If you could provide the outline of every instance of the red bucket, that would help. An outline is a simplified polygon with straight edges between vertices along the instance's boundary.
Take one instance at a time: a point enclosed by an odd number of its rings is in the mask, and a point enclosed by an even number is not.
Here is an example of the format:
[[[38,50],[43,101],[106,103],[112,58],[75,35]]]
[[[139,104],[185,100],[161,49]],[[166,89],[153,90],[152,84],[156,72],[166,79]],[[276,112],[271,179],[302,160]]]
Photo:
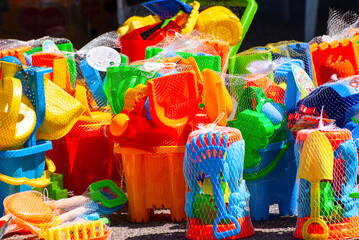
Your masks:
[[[99,123],[94,123],[79,121],[71,131],[64,137],[53,142],[53,150],[47,152],[46,155],[53,160],[57,168],[57,172],[64,174],[64,187],[78,195],[83,194],[89,185],[100,180],[109,179],[121,183],[122,181],[122,165],[120,160],[113,152],[114,142],[104,135],[104,125]]]

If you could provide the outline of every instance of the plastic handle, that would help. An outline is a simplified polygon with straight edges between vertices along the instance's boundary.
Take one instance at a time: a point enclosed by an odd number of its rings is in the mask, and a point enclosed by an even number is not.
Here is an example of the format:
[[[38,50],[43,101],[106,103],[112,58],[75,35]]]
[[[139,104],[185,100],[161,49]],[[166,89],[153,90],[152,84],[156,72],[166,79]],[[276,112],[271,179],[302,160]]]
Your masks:
[[[215,194],[214,195],[218,211],[218,216],[215,220],[213,224],[213,233],[215,237],[215,238],[220,239],[231,237],[239,234],[241,230],[237,219],[233,216],[227,213],[225,206],[222,189],[221,189],[219,177],[218,175],[214,176],[211,175],[210,177],[212,185],[213,190]],[[228,219],[232,221],[235,225],[235,228],[231,230],[223,232],[218,232],[217,225],[218,227],[219,222],[224,219]]]
[[[56,169],[55,165],[52,160],[46,157],[45,162],[47,166],[47,170],[44,171],[42,176],[40,178],[36,179],[29,179],[24,177],[20,178],[14,178],[0,173],[0,181],[4,182],[11,185],[16,185],[16,186],[25,184],[31,186],[31,187],[40,188],[46,187],[50,182],[51,175],[56,171]]]
[[[64,208],[68,208],[77,206],[82,205],[89,202],[90,200],[88,197],[80,195],[81,196],[75,196],[70,198],[57,200],[54,204],[55,208],[59,209]]]
[[[79,207],[63,214],[58,217],[61,221],[61,223],[64,223],[73,220],[82,215],[86,214],[89,210],[86,206],[83,206]]]
[[[255,14],[258,8],[258,6],[255,0],[240,0],[238,4],[235,5],[239,5],[243,2],[245,2],[247,6],[246,7],[245,11],[240,19],[240,23],[242,24],[242,34],[241,41],[236,45],[230,48],[230,56],[232,56],[236,54],[242,43],[251,24]]]
[[[288,141],[283,148],[280,151],[276,157],[268,166],[257,172],[247,174],[243,174],[243,178],[247,181],[253,181],[258,180],[266,176],[273,171],[285,154],[291,145]]]
[[[325,221],[320,218],[320,183],[318,182],[314,182],[312,183],[311,184],[311,218],[305,222],[303,226],[302,233],[304,239],[317,240],[324,240],[328,239],[329,235],[329,230],[327,225]],[[318,234],[308,233],[309,224],[310,225],[314,223],[318,224],[323,228],[323,232],[322,234]]]

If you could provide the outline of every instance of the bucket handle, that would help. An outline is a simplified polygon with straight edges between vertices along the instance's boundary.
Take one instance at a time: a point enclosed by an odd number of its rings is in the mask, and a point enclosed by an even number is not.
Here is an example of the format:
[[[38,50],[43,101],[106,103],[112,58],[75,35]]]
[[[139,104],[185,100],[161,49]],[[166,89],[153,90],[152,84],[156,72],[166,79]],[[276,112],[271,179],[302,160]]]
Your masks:
[[[46,156],[45,161],[47,168],[48,169],[44,171],[42,176],[40,178],[36,179],[29,179],[24,177],[18,178],[14,178],[0,173],[0,181],[4,182],[10,185],[16,185],[16,186],[25,184],[31,186],[31,187],[40,188],[46,187],[50,182],[51,175],[56,171],[56,169],[55,165],[52,160],[47,157]]]

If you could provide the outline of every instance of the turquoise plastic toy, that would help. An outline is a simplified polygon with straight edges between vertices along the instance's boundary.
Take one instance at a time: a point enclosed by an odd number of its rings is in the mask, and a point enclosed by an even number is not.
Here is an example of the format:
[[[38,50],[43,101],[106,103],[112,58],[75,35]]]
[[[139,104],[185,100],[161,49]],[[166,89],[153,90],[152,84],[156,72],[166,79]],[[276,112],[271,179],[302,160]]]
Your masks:
[[[202,172],[209,175],[211,182],[216,203],[218,215],[213,224],[213,233],[216,239],[221,239],[234,236],[239,234],[241,230],[237,219],[232,215],[227,213],[222,191],[219,177],[219,173],[223,170],[225,159],[225,155],[227,151],[226,147],[227,145],[228,135],[223,136],[223,142],[224,143],[220,144],[220,131],[215,135],[210,132],[207,135],[207,144],[205,143],[204,134],[199,134],[199,140],[202,146],[201,148],[197,143],[198,138],[192,138],[191,146],[187,143],[187,150],[191,152],[191,158],[196,160],[197,162],[198,169]],[[235,228],[232,230],[224,232],[220,232],[216,229],[220,221],[226,219],[231,220],[235,224]],[[212,136],[215,137],[215,144],[213,144]]]

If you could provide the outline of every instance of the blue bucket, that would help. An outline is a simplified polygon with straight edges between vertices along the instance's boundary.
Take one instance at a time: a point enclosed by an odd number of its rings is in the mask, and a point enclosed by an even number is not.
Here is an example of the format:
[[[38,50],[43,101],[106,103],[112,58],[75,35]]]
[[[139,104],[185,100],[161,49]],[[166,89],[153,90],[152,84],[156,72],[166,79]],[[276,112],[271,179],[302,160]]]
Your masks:
[[[22,149],[14,150],[0,151],[0,174],[4,175],[8,177],[19,179],[19,178],[36,179],[41,178],[45,169],[45,151],[52,149],[52,145],[51,141],[38,141],[36,145],[31,147],[27,147]],[[4,212],[3,204],[3,200],[8,196],[12,194],[24,191],[31,190],[33,187],[25,184],[19,185],[11,185],[4,182],[0,181],[0,215],[2,216]]]
[[[254,180],[245,180],[250,194],[250,214],[253,221],[267,220],[269,217],[269,207],[273,204],[278,204],[280,215],[286,216],[296,214],[297,210],[297,201],[296,203],[297,189],[296,177],[297,171],[297,166],[294,153],[294,140],[282,141],[268,144],[268,146],[264,149],[259,151],[261,158],[261,162],[258,166],[248,169],[244,169],[244,174],[254,176],[273,162],[282,150],[284,155],[281,158],[273,170],[264,177]]]

